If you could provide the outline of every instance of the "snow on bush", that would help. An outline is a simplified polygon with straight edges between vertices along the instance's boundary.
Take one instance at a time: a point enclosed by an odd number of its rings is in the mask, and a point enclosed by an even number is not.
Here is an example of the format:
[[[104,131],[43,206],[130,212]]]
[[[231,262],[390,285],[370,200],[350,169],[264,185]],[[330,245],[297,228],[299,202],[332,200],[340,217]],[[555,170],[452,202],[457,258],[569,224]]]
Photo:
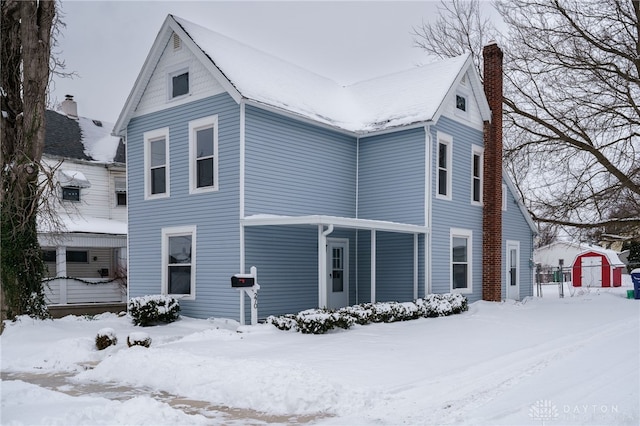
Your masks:
[[[128,335],[127,340],[127,344],[129,347],[136,346],[142,346],[148,348],[150,347],[152,340],[148,334],[144,332],[133,332]]]
[[[294,315],[290,314],[281,316],[269,316],[265,321],[281,330],[293,330],[308,334],[322,334],[334,328],[348,329],[354,324],[365,325],[371,323],[391,322],[412,320],[424,317],[436,317],[457,314],[468,310],[468,303],[466,298],[459,294],[431,294],[414,302],[390,302],[368,303],[346,307],[337,310],[317,309],[306,310]]]
[[[173,297],[161,295],[152,295],[133,298],[130,299],[128,305],[128,311],[132,318],[135,325],[148,326],[163,323],[170,323],[178,319],[180,309],[179,304],[177,299]]]
[[[103,328],[98,331],[95,339],[95,343],[98,350],[103,350],[110,346],[117,344],[117,338],[115,332],[112,328]]]

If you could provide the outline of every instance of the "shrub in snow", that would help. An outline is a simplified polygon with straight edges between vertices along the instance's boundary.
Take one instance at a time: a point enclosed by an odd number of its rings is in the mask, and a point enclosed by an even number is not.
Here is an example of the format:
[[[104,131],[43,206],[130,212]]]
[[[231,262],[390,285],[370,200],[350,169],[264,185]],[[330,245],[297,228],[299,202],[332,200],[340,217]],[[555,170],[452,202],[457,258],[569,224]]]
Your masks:
[[[133,332],[128,335],[127,339],[127,343],[128,347],[137,346],[142,346],[148,348],[150,347],[152,340],[150,336],[146,333],[142,332]]]
[[[117,338],[115,332],[112,328],[104,328],[99,330],[96,336],[95,341],[96,346],[98,350],[103,350],[110,346],[117,344]]]
[[[130,299],[128,305],[128,311],[132,318],[135,325],[148,326],[163,323],[170,323],[178,319],[180,309],[179,304],[177,299],[173,297],[161,295],[148,296],[138,297]]]
[[[323,309],[312,309],[303,311],[295,315],[271,316],[267,318],[267,322],[282,330],[294,330],[309,334],[322,334],[336,327],[347,329],[354,324],[365,325],[371,323],[405,321],[425,317],[435,317],[456,314],[466,311],[468,307],[467,299],[459,294],[432,294],[412,302],[392,302],[366,303],[342,308],[336,311]]]

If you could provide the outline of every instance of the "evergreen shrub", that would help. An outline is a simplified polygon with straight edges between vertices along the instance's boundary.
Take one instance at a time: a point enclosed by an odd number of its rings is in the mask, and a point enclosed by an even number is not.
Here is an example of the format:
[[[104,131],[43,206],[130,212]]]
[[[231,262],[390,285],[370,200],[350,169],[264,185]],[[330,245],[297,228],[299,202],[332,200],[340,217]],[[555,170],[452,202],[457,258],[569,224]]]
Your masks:
[[[171,323],[179,318],[180,307],[177,299],[171,296],[157,295],[146,296],[131,298],[128,303],[128,311],[132,318],[134,325],[147,326],[156,325],[162,323]]]
[[[391,302],[365,303],[358,305],[345,307],[337,310],[317,309],[306,310],[294,315],[290,314],[279,316],[269,316],[265,321],[281,330],[293,330],[308,334],[322,334],[334,328],[349,329],[353,324],[365,325],[371,323],[406,321],[420,318],[446,316],[463,312],[468,310],[468,301],[462,294],[431,294],[414,302]]]

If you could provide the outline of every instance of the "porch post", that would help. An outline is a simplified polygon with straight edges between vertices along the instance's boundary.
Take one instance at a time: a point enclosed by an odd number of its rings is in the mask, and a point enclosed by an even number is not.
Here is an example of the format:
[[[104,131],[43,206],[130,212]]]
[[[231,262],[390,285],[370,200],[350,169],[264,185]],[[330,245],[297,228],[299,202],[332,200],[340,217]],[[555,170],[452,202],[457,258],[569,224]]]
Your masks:
[[[59,304],[67,304],[67,279],[62,277],[67,277],[66,252],[66,246],[56,246],[56,277],[60,277],[59,282]]]
[[[370,264],[371,270],[371,303],[376,303],[376,230],[372,228],[371,233],[371,266]]]
[[[323,234],[323,225],[318,225],[318,307],[321,308],[326,306],[326,291],[324,291],[326,288],[325,279],[326,281],[326,271],[325,264],[326,250],[325,248],[326,242],[325,238]]]
[[[414,234],[413,242],[414,247],[413,248],[414,252],[413,267],[413,298],[415,301],[418,297],[418,242],[419,234]]]

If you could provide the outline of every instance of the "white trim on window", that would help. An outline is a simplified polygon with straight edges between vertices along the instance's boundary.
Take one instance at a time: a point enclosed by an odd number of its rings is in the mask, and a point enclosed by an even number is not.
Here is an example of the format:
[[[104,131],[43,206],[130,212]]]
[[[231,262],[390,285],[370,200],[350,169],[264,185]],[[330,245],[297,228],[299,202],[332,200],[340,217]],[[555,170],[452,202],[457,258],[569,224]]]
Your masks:
[[[169,139],[169,127],[150,131],[143,134],[144,146],[144,189],[145,199],[149,199],[164,198],[170,195]],[[163,192],[152,193],[152,169],[158,169],[164,167],[165,188]],[[164,163],[159,163],[153,164],[151,156],[151,144],[159,142],[164,139],[164,145],[165,143]]]
[[[484,148],[477,145],[472,145],[471,168],[471,204],[481,206],[483,203],[483,174]],[[475,162],[477,157],[477,163]]]
[[[213,115],[189,122],[189,186],[191,194],[216,191],[219,189],[218,178],[218,115]],[[213,144],[211,153],[206,153],[200,157],[197,151],[197,132],[212,129],[212,144]],[[212,166],[212,185],[204,185],[198,186],[198,161],[208,161],[211,160]]]
[[[181,299],[190,300],[195,300],[196,280],[196,245],[196,225],[189,226],[171,227],[162,229],[161,256],[162,271],[161,276],[161,294],[166,295],[170,295]],[[169,293],[169,267],[183,267],[190,266],[189,289],[189,293],[185,293],[175,294]],[[190,255],[188,261],[173,264],[169,262],[170,252],[170,239],[174,237],[190,237]]]
[[[453,293],[459,293],[468,294],[473,292],[472,283],[472,274],[473,232],[469,229],[450,228],[450,260],[449,264],[450,272],[450,291]],[[454,259],[454,251],[455,243],[459,243],[461,240],[465,240],[465,252],[459,253]],[[456,286],[456,273],[458,279],[463,279],[464,286],[460,286],[459,281]],[[464,264],[466,268],[460,268]],[[464,275],[460,275],[461,269]],[[463,256],[459,257],[461,253]],[[458,245],[458,250],[460,249]]]
[[[186,97],[191,94],[192,80],[190,71],[190,67],[188,63],[182,63],[174,66],[169,67],[165,70],[167,77],[166,83],[166,87],[167,101],[173,101],[181,99]],[[181,95],[173,96],[173,78],[186,73],[189,80],[188,85],[187,92]]]
[[[448,200],[452,200],[452,136],[439,132],[437,132],[436,173],[436,198]],[[440,158],[443,152],[442,149],[444,149],[444,161]],[[445,178],[444,186],[442,186],[442,177]]]
[[[502,207],[502,211],[507,211],[507,194],[508,196],[507,189],[507,185],[503,183],[502,186]]]

